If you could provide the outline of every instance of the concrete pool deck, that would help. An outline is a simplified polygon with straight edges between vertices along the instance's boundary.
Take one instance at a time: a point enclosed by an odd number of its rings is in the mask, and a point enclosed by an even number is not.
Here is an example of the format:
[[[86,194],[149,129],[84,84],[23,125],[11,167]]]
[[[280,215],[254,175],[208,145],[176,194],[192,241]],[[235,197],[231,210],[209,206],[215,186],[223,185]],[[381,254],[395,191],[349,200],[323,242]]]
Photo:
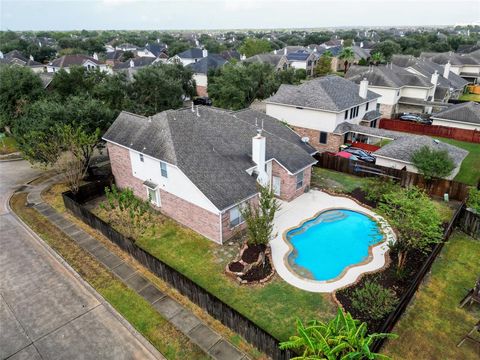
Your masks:
[[[312,190],[289,202],[280,201],[281,209],[277,212],[274,222],[274,239],[270,242],[273,262],[277,273],[288,283],[301,289],[312,292],[324,292],[329,293],[353,283],[363,274],[381,269],[386,263],[385,254],[388,250],[388,242],[395,239],[393,231],[383,218],[370,210],[345,197],[339,196],[333,196],[318,190]],[[298,226],[304,221],[315,216],[319,213],[330,209],[344,209],[357,211],[370,216],[378,220],[385,235],[385,241],[372,247],[371,251],[372,257],[368,262],[351,266],[337,279],[326,281],[321,281],[304,278],[294,273],[288,266],[287,255],[291,250],[284,237],[284,233],[288,230]]]

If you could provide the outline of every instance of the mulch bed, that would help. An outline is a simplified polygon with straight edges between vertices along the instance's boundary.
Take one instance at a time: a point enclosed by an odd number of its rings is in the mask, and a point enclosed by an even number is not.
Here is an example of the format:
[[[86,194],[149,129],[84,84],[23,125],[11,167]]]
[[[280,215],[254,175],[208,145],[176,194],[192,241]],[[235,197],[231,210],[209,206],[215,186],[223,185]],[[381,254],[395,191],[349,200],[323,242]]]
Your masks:
[[[264,279],[271,274],[272,270],[272,267],[270,263],[269,257],[267,256],[263,265],[263,266],[260,265],[252,268],[244,275],[240,277],[243,280],[250,282],[260,281],[260,280]]]
[[[242,255],[242,260],[246,263],[250,264],[256,262],[258,259],[261,253],[265,252],[266,246],[262,244],[260,245],[251,245],[246,248]]]
[[[244,267],[245,266],[241,263],[237,261],[229,264],[229,270],[233,272],[239,272],[243,271]]]
[[[386,288],[392,289],[396,294],[398,298],[408,289],[417,273],[420,269],[431,251],[431,250],[426,253],[419,252],[409,252],[403,273],[400,278],[396,273],[397,254],[390,252],[391,264],[387,268],[380,272],[365,275],[355,284],[349,287],[336,292],[336,298],[341,303],[345,310],[351,313],[353,317],[359,320],[367,322],[368,326],[369,332],[373,332],[378,331],[388,316],[388,313],[383,319],[377,320],[372,320],[363,316],[351,307],[351,297],[355,289],[362,287],[368,279],[376,282]]]

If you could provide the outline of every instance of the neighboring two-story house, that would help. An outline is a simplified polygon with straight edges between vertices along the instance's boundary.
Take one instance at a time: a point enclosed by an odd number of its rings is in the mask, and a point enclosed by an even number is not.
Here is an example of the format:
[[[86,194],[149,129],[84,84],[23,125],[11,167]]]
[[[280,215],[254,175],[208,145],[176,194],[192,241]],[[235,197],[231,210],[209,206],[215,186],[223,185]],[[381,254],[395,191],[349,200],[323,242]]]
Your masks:
[[[335,129],[344,122],[364,125],[377,128],[380,114],[377,110],[377,100],[382,96],[368,90],[368,81],[364,81],[359,85],[335,75],[313,79],[298,85],[281,85],[276,94],[265,100],[266,106],[266,114],[278,119],[287,123],[299,134],[308,139],[308,143],[320,151],[337,151],[344,142],[344,138],[334,133]]]
[[[203,58],[208,56],[208,51],[205,49],[195,48],[191,48],[174,56],[169,59],[169,62],[177,63],[181,63],[184,67],[192,63],[194,63],[202,59]]]
[[[150,200],[154,207],[179,222],[218,243],[223,243],[237,232],[245,227],[239,207],[258,200],[258,183],[270,187],[278,197],[286,201],[293,200],[309,189],[312,165],[316,162],[312,156],[316,151],[289,128],[277,120],[262,113],[249,109],[235,112],[209,107],[200,106],[192,109],[170,110],[148,117],[122,112],[104,135],[116,184],[120,188],[131,188],[138,197]]]
[[[265,53],[263,54],[258,54],[245,59],[243,61],[247,63],[265,63],[269,64],[273,66],[275,70],[279,71],[280,70],[284,70],[288,68],[288,62],[285,55],[281,54],[275,54]]]
[[[108,72],[109,70],[106,64],[98,60],[98,56],[91,57],[84,55],[77,54],[75,55],[65,55],[59,58],[55,59],[48,63],[47,68],[47,72],[56,72],[62,69],[69,72],[71,66],[82,66],[89,70],[93,70],[97,69],[103,71]]]
[[[438,64],[443,65],[450,64],[450,71],[460,76],[471,83],[478,83],[480,78],[480,50],[473,51],[475,52],[464,54],[459,54],[452,52],[437,53],[423,52],[420,54],[420,58],[426,58]]]
[[[425,113],[431,113],[433,106],[442,104],[437,104],[433,100],[439,75],[438,73],[432,74],[430,78],[412,73],[401,67],[391,64],[376,66],[351,66],[344,77],[358,84],[364,79],[368,79],[368,89],[382,96],[378,99],[379,109],[383,117],[390,118],[395,114],[402,112]]]
[[[307,76],[313,76],[315,65],[316,67],[317,56],[314,52],[310,52],[306,50],[300,50],[298,51],[289,53],[285,56],[287,61],[288,67],[291,67],[295,69],[302,69],[306,71]]]

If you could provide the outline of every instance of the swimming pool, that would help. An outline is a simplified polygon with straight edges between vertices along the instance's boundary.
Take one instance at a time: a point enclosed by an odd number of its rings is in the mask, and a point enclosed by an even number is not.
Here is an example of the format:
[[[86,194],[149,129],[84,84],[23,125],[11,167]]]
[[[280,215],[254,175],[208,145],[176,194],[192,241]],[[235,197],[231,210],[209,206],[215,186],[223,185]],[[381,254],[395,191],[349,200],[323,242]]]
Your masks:
[[[325,210],[312,219],[304,222],[299,226],[286,232],[286,239],[292,247],[287,259],[289,267],[296,274],[302,277],[319,281],[328,281],[338,278],[349,267],[363,263],[369,259],[370,249],[373,245],[379,244],[385,239],[378,223],[369,216],[357,211],[342,209]]]

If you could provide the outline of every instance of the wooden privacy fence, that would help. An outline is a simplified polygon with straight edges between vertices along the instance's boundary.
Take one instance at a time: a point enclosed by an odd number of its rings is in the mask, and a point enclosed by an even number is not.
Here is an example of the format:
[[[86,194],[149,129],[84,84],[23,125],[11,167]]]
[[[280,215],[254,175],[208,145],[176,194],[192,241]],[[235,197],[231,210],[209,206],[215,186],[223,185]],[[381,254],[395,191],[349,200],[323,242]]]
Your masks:
[[[382,333],[391,332],[398,321],[403,314],[424,278],[429,271],[434,261],[442,249],[444,245],[448,240],[458,222],[461,215],[465,210],[465,201],[463,201],[461,206],[457,209],[444,232],[443,237],[441,242],[437,243],[432,251],[421,267],[407,291],[404,292],[400,299],[398,304],[393,312],[389,316],[377,332]],[[372,351],[377,352],[381,349],[386,339],[377,339],[372,346]]]
[[[206,290],[179,272],[136,245],[134,241],[114,229],[108,224],[88,210],[83,204],[95,196],[103,195],[105,186],[111,185],[109,180],[96,182],[81,186],[78,193],[74,194],[69,191],[62,194],[65,207],[86,224],[99,231],[111,241],[138,261],[153,273],[165,281],[213,317],[232,330],[240,335],[247,341],[269,356],[273,359],[284,360],[291,359],[293,352],[279,349],[279,341],[271,335],[256,325],[250,320]]]
[[[386,119],[382,118],[378,126],[382,129],[411,133],[422,135],[435,136],[476,143],[480,143],[480,131],[447,127],[438,125],[428,125],[411,122],[392,119]]]
[[[466,233],[475,238],[480,240],[480,214],[477,213],[470,209],[466,209],[462,214],[459,220],[458,226],[460,227],[462,231]]]
[[[347,159],[325,153],[315,155],[315,157],[318,161],[316,166],[358,176],[362,177],[385,176],[397,179],[402,187],[410,186],[414,185],[419,187],[428,191],[430,195],[439,196],[443,197],[444,193],[448,193],[450,198],[456,200],[463,201],[468,195],[469,188],[466,184],[451,180],[441,179],[434,179],[431,184],[427,184],[424,178],[421,174],[414,173],[403,170],[395,169]]]

